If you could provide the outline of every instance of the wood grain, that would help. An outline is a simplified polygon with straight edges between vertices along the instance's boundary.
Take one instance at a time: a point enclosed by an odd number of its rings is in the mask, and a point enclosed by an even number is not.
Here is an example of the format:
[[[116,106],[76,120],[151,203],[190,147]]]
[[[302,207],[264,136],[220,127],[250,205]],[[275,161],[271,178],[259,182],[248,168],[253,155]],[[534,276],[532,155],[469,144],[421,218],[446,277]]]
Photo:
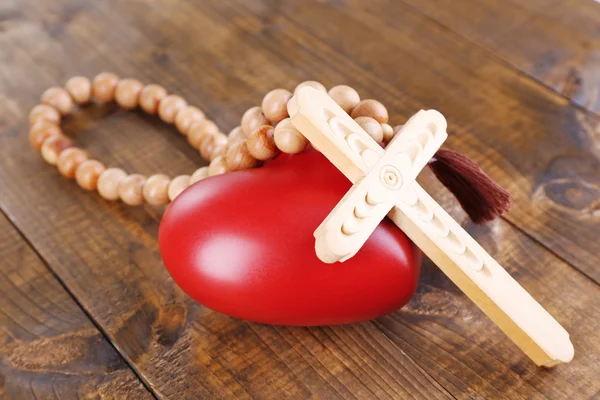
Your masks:
[[[0,392],[0,398],[25,400],[39,398],[84,399],[121,399],[125,398],[146,399],[153,398],[117,352],[94,326],[3,214],[0,214],[0,302]]]
[[[28,0],[3,4],[0,37],[0,206],[159,398],[169,398],[503,398],[594,398],[598,384],[598,285],[571,266],[598,281],[598,164],[597,117],[573,105],[407,5],[387,4],[393,12],[338,3],[278,1],[155,2],[116,0],[109,2],[66,0],[47,2]],[[209,311],[186,298],[168,276],[160,260],[156,240],[160,209],[128,207],[103,201],[96,193],[85,193],[46,164],[27,146],[26,115],[44,89],[77,74],[92,76],[104,70],[164,85],[202,108],[226,132],[238,124],[243,112],[274,87],[292,88],[303,79],[317,79],[329,86],[342,83],[354,85],[364,98],[373,97],[388,105],[393,123],[401,123],[420,108],[438,108],[450,123],[449,147],[465,152],[516,195],[516,205],[506,220],[471,231],[572,334],[577,354],[572,364],[550,371],[537,368],[438,271],[426,264],[421,290],[409,307],[377,321],[343,327],[309,329],[274,327],[246,323]],[[152,118],[106,106],[90,108],[65,122],[67,132],[106,164],[141,173],[189,174],[204,162],[179,134]],[[449,195],[425,173],[420,182],[459,219],[464,218]]]

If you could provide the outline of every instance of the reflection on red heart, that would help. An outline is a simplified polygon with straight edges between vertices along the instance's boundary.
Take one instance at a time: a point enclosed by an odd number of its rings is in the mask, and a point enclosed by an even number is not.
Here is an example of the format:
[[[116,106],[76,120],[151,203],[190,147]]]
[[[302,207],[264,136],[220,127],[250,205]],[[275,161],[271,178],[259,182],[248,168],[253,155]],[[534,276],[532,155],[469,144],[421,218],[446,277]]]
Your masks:
[[[375,318],[393,311],[406,304],[416,289],[420,271],[421,253],[398,228],[386,219],[379,226],[357,255],[344,263],[324,264],[315,256],[313,232],[351,186],[345,177],[317,151],[311,151],[293,156],[283,155],[261,168],[222,175],[202,180],[181,193],[167,210],[160,225],[159,241],[162,257],[171,276],[184,291],[198,302],[214,310],[236,317],[257,322],[287,325],[326,325],[348,323]]]

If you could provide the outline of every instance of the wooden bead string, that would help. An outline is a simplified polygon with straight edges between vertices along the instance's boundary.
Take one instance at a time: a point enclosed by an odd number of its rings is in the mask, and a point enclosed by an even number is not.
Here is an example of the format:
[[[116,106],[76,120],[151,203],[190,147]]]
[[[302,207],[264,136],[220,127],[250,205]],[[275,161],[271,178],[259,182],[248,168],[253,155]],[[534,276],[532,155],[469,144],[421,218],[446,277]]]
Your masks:
[[[129,205],[135,206],[144,204],[163,205],[172,201],[185,189],[192,184],[207,177],[260,166],[262,162],[276,157],[280,152],[296,154],[305,150],[309,144],[307,139],[292,125],[287,110],[287,103],[292,96],[291,92],[281,88],[270,91],[262,100],[261,106],[252,107],[244,113],[239,125],[226,135],[198,108],[190,105],[181,96],[169,94],[164,87],[154,84],[145,85],[136,79],[121,79],[113,73],[102,72],[91,81],[87,77],[77,76],[69,79],[63,87],[51,87],[42,94],[41,103],[33,108],[29,115],[30,130],[29,139],[32,146],[41,152],[43,159],[51,165],[55,165],[63,176],[73,179],[85,190],[96,190],[106,200],[120,200]],[[84,106],[92,101],[103,103],[113,101],[126,110],[140,108],[149,114],[157,114],[162,121],[175,125],[179,132],[186,136],[189,142],[210,165],[200,168],[190,175],[181,175],[172,179],[164,174],[156,174],[149,177],[139,174],[129,174],[119,168],[105,168],[104,164],[89,157],[86,151],[75,146],[71,140],[64,135],[60,127],[61,119],[72,112],[75,105]],[[344,84],[329,89],[328,93],[362,128],[378,142],[387,143],[399,129],[388,126],[388,112],[382,104],[372,99],[362,100],[354,89]],[[326,92],[326,88],[318,82],[306,81],[296,87],[310,86]]]

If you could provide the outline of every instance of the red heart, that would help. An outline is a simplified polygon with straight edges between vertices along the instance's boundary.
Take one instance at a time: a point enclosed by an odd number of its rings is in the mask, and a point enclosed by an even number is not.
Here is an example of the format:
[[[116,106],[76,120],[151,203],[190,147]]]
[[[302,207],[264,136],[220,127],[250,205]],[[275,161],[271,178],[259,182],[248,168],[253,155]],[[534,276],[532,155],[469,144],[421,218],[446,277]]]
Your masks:
[[[326,325],[348,323],[375,318],[393,311],[406,304],[416,289],[420,272],[421,253],[398,228],[386,219],[379,226],[356,256],[343,263],[325,264],[315,256],[313,232],[351,186],[345,177],[318,152],[310,151],[294,156],[282,156],[260,168],[227,174],[202,180],[181,193],[167,210],[160,225],[159,244],[164,263],[176,283],[196,301],[214,310],[233,316],[257,322],[288,325]]]

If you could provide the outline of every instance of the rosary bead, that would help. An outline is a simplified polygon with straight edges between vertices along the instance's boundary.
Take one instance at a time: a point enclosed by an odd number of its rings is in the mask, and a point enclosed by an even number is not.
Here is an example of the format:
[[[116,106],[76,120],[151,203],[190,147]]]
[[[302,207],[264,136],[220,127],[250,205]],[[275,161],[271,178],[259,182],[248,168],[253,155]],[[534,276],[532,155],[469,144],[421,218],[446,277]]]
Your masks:
[[[357,124],[373,138],[377,143],[381,143],[383,140],[383,131],[380,123],[374,119],[370,117],[366,117],[362,116],[364,117],[359,117],[354,119]]]
[[[82,163],[78,167],[75,172],[75,179],[79,186],[85,190],[96,190],[99,177],[103,173],[105,169],[104,165],[100,162],[96,160],[87,160]]]
[[[59,111],[61,115],[68,115],[71,111],[73,107],[73,102],[68,92],[64,88],[58,87],[51,87],[44,92],[41,97],[41,103],[52,107]]]
[[[375,100],[371,99],[367,99],[359,102],[354,108],[351,113],[351,118],[356,118],[364,116],[370,117],[376,120],[380,123],[388,123],[389,118],[387,109],[379,102]]]
[[[274,136],[274,128],[269,125],[265,125],[253,131],[248,137],[246,141],[246,146],[251,156],[252,156],[258,160],[264,161],[273,158],[278,155],[280,151],[275,144],[273,136]]]
[[[137,107],[139,103],[139,97],[141,92],[144,87],[143,83],[136,79],[127,78],[119,81],[116,87],[115,92],[115,99],[118,105],[127,110],[133,109]]]
[[[218,156],[225,156],[228,145],[228,141],[227,138],[224,134],[225,141],[224,142],[221,138],[215,143],[213,144],[213,148],[209,158],[208,160],[211,161]]]
[[[87,153],[82,149],[74,147],[71,147],[61,152],[57,160],[57,166],[60,173],[64,176],[71,179],[75,176],[75,172],[79,165],[88,159]]]
[[[228,146],[225,157],[227,165],[228,171],[233,171],[244,170],[252,168],[258,165],[259,161],[254,157],[250,153],[244,141],[239,141],[232,143]]]
[[[174,178],[170,183],[168,187],[168,198],[172,201],[184,190],[190,185],[190,175],[181,175]]]
[[[201,110],[194,106],[187,106],[177,113],[175,120],[175,124],[180,133],[187,136],[188,131],[194,122],[201,121],[205,119],[205,114]]]
[[[139,174],[130,174],[123,179],[120,183],[118,187],[118,195],[121,200],[126,204],[132,206],[138,206],[144,204],[144,199],[143,190],[146,180],[146,176]]]
[[[65,84],[65,88],[75,103],[80,104],[84,104],[88,103],[91,99],[92,85],[89,79],[85,77],[81,76],[76,76],[69,79]]]
[[[278,149],[287,154],[294,154],[302,152],[307,146],[309,142],[303,134],[293,126],[289,117],[280,122],[275,128],[274,133],[274,140]]]
[[[240,140],[245,141],[247,137],[241,126],[237,126],[231,130],[227,136],[230,143],[232,143],[236,142]]]
[[[360,101],[360,97],[356,90],[349,86],[345,85],[339,85],[330,89],[328,93],[331,98],[347,113],[350,114],[354,108],[358,105]]]
[[[156,174],[149,177],[145,183],[143,189],[143,195],[146,202],[152,205],[157,206],[166,204],[169,202],[168,193],[168,186],[170,182],[170,178],[166,175],[162,174]]]
[[[44,104],[39,104],[34,107],[29,114],[29,120],[30,126],[34,126],[37,122],[44,121],[52,123],[56,125],[60,124],[61,118],[60,114],[54,107]]]
[[[202,157],[206,160],[210,160],[214,159],[213,152],[224,145],[226,146],[228,142],[227,136],[219,132],[217,133],[210,133],[204,136],[200,144],[199,150]]]
[[[191,175],[189,185],[191,185],[207,177],[208,177],[208,172],[209,168],[205,166],[198,169]]]
[[[293,94],[284,89],[274,89],[268,93],[263,99],[262,104],[262,111],[266,118],[274,124],[288,117],[287,104]]]
[[[29,137],[30,143],[36,150],[40,150],[43,144],[49,137],[54,136],[61,135],[62,133],[59,127],[52,123],[44,121],[40,121],[31,127],[29,133]]]
[[[305,87],[311,87],[323,92],[327,93],[326,87],[319,82],[315,81],[310,80],[312,81],[305,81],[296,86],[295,90],[294,91],[294,95],[300,88]]]
[[[115,73],[104,72],[97,75],[94,79],[92,83],[92,93],[95,98],[98,102],[103,103],[109,102],[114,100],[115,95],[116,87],[119,82],[119,78]]]
[[[249,109],[245,112],[242,118],[241,123],[241,129],[246,137],[256,129],[264,125],[268,125],[269,122],[262,112],[261,107],[257,106]]]
[[[45,140],[41,148],[41,153],[42,157],[48,164],[52,165],[56,165],[59,156],[64,150],[73,146],[73,142],[61,134],[58,135],[52,136]]]
[[[127,177],[127,173],[123,170],[119,168],[109,168],[104,171],[100,176],[97,183],[97,189],[99,193],[104,199],[109,200],[115,200],[119,199],[119,187],[121,182]]]
[[[141,92],[139,98],[139,103],[142,110],[149,114],[153,115],[157,113],[159,105],[162,99],[166,97],[168,93],[165,88],[159,85],[153,84],[149,84],[144,87]]]
[[[383,142],[386,143],[387,143],[393,138],[394,134],[393,128],[388,124],[384,123],[382,124],[381,124],[383,135]]]
[[[225,157],[223,156],[219,156],[217,157],[211,161],[208,167],[208,176],[214,176],[222,174],[229,172]]]
[[[202,142],[206,134],[214,134],[219,133],[219,129],[213,121],[205,119],[192,123],[187,133],[188,141],[193,148],[199,149]]]
[[[178,113],[187,106],[187,102],[181,97],[177,95],[168,95],[167,97],[163,98],[160,102],[158,109],[158,115],[164,122],[169,123],[173,123]]]

